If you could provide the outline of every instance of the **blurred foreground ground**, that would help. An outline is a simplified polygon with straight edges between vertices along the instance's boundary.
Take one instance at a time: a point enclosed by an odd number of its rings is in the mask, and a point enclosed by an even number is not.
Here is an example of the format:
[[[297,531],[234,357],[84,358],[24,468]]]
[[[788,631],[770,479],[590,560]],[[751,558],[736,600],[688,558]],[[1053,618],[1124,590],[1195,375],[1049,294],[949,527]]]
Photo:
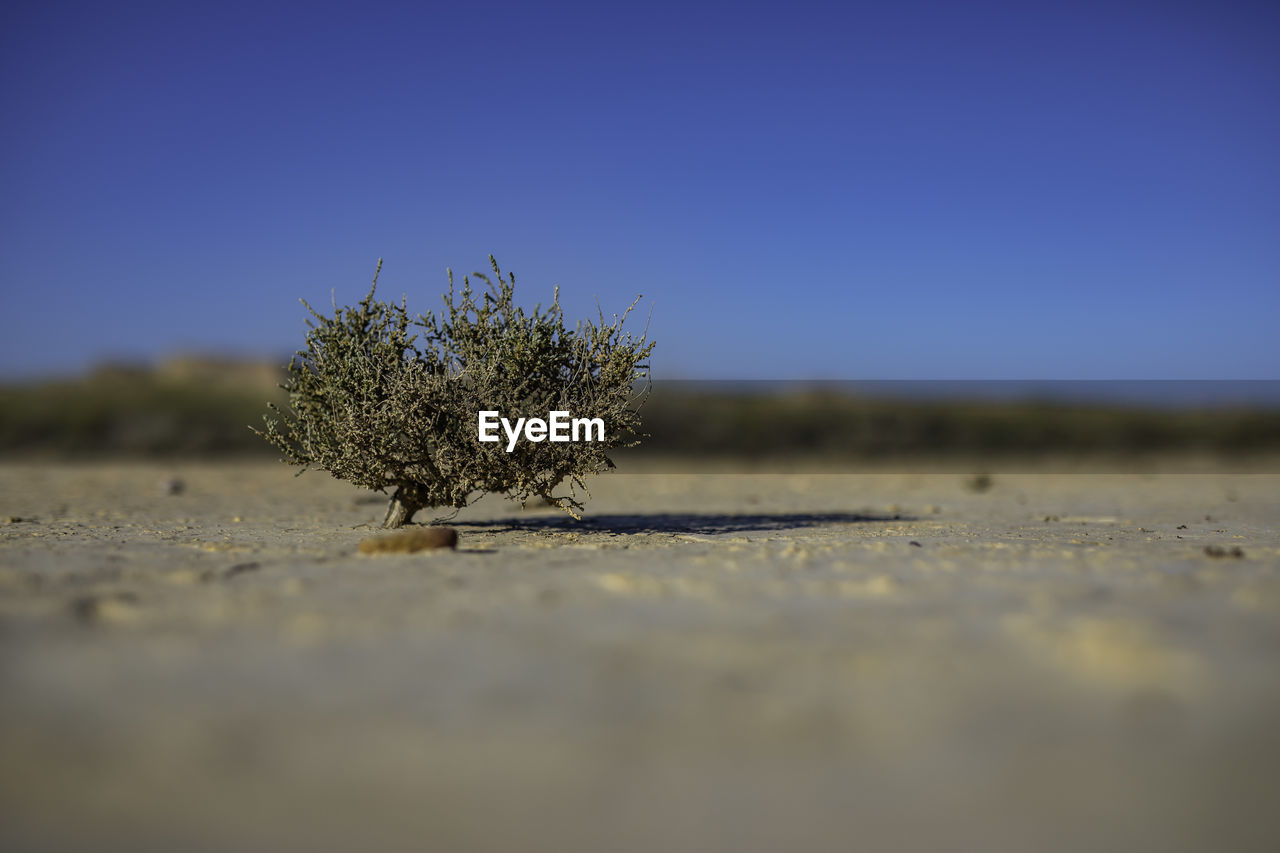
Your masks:
[[[1280,850],[1280,475],[1217,471],[1157,474],[993,472],[985,485],[964,472],[742,474],[633,466],[593,483],[586,521],[489,498],[460,514],[458,552],[359,557],[355,546],[382,517],[382,501],[316,472],[298,478],[278,463],[0,466],[0,848],[7,850],[852,850]]]

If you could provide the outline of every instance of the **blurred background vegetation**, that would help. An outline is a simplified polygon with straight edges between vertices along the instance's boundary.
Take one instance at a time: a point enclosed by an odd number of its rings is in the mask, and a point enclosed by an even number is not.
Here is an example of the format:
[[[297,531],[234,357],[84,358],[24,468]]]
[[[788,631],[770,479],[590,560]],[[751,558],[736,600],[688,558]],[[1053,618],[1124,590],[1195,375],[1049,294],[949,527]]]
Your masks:
[[[844,386],[672,382],[655,385],[641,412],[649,437],[626,457],[662,456],[735,459],[838,458],[853,460],[932,458],[1101,456],[1194,453],[1230,457],[1280,452],[1280,407],[1231,405],[1203,407],[1018,398],[974,399],[858,393]],[[268,400],[283,405],[283,367],[268,363],[179,356],[154,367],[106,365],[81,378],[0,386],[0,456],[7,458],[167,457],[237,455],[272,457],[277,453],[248,428],[260,425]]]

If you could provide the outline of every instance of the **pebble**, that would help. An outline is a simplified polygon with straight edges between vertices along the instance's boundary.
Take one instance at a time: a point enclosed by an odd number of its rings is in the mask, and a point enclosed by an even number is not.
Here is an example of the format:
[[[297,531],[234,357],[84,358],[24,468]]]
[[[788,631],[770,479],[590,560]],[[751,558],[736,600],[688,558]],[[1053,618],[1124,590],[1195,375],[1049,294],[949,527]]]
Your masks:
[[[443,548],[456,549],[458,538],[456,529],[449,527],[427,527],[385,535],[369,537],[359,542],[359,552],[363,554],[414,553],[419,551]]]
[[[71,611],[76,620],[84,624],[107,623],[127,623],[136,621],[140,615],[137,596],[129,591],[105,594],[80,596],[71,602]]]

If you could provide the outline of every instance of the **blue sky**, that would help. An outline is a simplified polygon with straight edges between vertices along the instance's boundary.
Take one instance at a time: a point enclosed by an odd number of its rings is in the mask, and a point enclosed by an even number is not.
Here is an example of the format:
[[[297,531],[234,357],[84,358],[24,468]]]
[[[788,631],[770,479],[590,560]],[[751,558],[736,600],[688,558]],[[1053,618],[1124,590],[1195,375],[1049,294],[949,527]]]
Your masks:
[[[305,314],[296,299],[358,301],[380,256],[384,296],[407,295],[412,310],[436,310],[449,265],[458,273],[484,268],[490,251],[515,274],[522,301],[546,301],[557,283],[569,318],[622,309],[640,292],[651,309],[657,376],[689,378],[1280,378],[1280,5],[1262,2],[524,3],[73,3],[8,1],[0,16],[0,377],[74,373],[103,358],[148,360],[181,350],[279,356],[301,345]]]

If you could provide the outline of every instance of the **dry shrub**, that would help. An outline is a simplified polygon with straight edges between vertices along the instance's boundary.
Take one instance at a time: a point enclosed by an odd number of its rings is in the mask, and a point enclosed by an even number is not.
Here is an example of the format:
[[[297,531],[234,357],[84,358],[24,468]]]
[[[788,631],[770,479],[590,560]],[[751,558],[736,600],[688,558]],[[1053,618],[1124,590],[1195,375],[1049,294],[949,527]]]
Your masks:
[[[442,313],[410,316],[403,297],[399,305],[375,299],[379,264],[368,295],[356,307],[335,307],[332,317],[321,314],[304,301],[311,314],[305,347],[292,358],[284,387],[290,398],[287,412],[272,405],[260,434],[284,454],[284,462],[318,469],[363,487],[393,494],[383,526],[399,528],[423,508],[462,507],[481,493],[502,493],[521,501],[540,497],[577,516],[585,477],[614,467],[607,451],[639,443],[639,405],[648,393],[648,359],[654,343],[621,330],[635,303],[619,316],[566,328],[556,289],[551,306],[527,312],[514,303],[514,275],[504,276],[491,255],[494,277],[474,274],[486,287],[478,293],[464,276],[462,290],[456,293],[451,270]],[[492,443],[478,441],[478,412],[491,409],[510,419],[547,416],[551,410],[567,410],[572,417],[603,418],[605,441],[518,443],[510,453],[505,440]],[[552,494],[567,480],[570,494]]]

